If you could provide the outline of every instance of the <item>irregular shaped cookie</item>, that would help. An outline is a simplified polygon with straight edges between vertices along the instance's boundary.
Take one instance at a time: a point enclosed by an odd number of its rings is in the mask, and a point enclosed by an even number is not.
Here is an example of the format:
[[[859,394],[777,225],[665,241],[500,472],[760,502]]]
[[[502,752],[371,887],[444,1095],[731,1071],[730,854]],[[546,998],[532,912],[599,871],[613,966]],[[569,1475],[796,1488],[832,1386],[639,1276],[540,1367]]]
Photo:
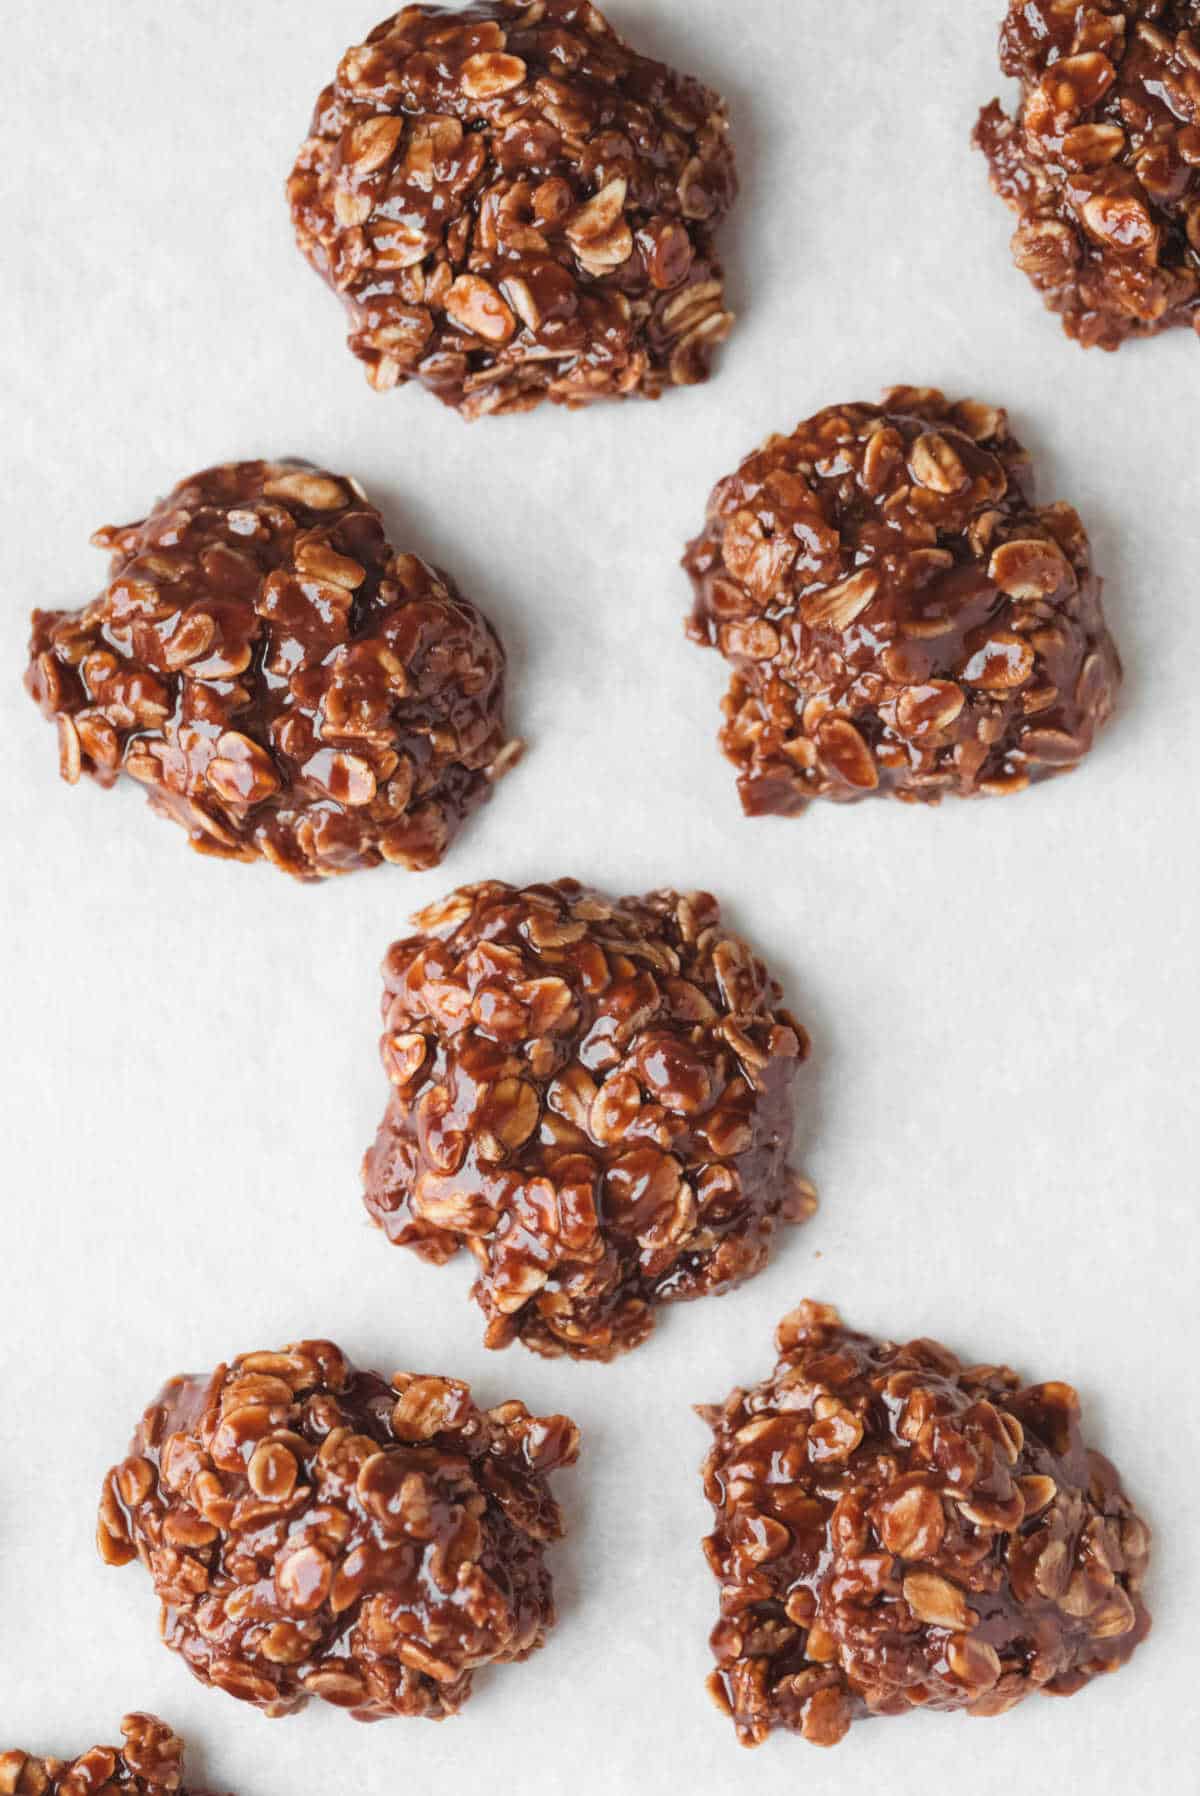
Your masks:
[[[444,1718],[468,1700],[477,1667],[527,1658],[556,1619],[544,1547],[563,1533],[561,1517],[546,1475],[576,1459],[579,1432],[565,1416],[534,1417],[517,1401],[482,1412],[459,1380],[402,1373],[389,1380],[355,1369],[329,1341],[307,1341],[280,1351],[245,1354],[207,1376],[173,1379],[147,1410],[126,1458],[105,1479],[98,1534],[101,1556],[112,1565],[142,1559],[161,1601],[163,1638],[199,1679],[275,1715],[293,1712],[315,1695],[365,1721],[399,1715]]]
[[[712,232],[735,198],[736,180],[725,105],[710,89],[628,48],[587,0],[484,0],[458,12],[431,5],[408,5],[343,57],[334,81],[322,94],[287,189],[299,248],[342,299],[351,318],[350,346],[377,390],[416,380],[467,417],[529,410],[545,399],[572,407],[604,398],[658,397],[666,387],[705,380],[714,349],[732,326]]]
[[[780,1358],[772,1376],[701,1412],[715,1433],[703,1476],[716,1521],[704,1548],[721,1588],[721,1618],[711,1637],[717,1664],[709,1688],[747,1746],[761,1743],[773,1728],[791,1729],[817,1745],[835,1745],[857,1717],[899,1715],[916,1706],[997,1715],[1037,1690],[1065,1696],[1127,1660],[1151,1626],[1140,1592],[1151,1540],[1108,1460],[1082,1443],[1079,1398],[1060,1382],[1027,1386],[1006,1366],[964,1366],[948,1349],[926,1339],[902,1346],[850,1331],[829,1306],[805,1302],[776,1331]]]
[[[83,772],[108,787],[124,774],[146,786],[152,808],[184,826],[197,851],[243,861],[262,860],[305,880],[389,862],[416,869],[437,865],[463,822],[519,753],[503,726],[504,653],[492,627],[444,574],[389,545],[379,513],[354,481],[295,463],[248,462],[216,467],[182,482],[140,523],[100,530],[92,540],[112,555],[111,581],[102,595],[80,611],[35,612],[27,686],[45,714],[59,723],[61,775],[73,784]]]
[[[1111,712],[1122,669],[1104,620],[1084,526],[1070,505],[1036,506],[1029,459],[1010,433],[1004,411],[972,401],[951,404],[936,390],[899,387],[884,394],[883,404],[828,407],[787,436],[772,436],[712,491],[705,528],[684,557],[696,594],[689,631],[695,641],[718,649],[733,667],[721,736],[747,814],[799,814],[815,798],[852,802],[875,794],[936,804],[943,796],[1007,795],[1076,767]]]
[[[974,138],[989,160],[993,187],[1020,219],[1011,245],[1015,262],[1062,321],[1066,334],[1084,345],[1114,350],[1129,337],[1150,335],[1174,326],[1200,326],[1200,13],[1194,0],[1105,0],[1104,6],[1059,0],[1011,0],[1000,40],[1002,70],[1022,83],[1021,102],[1013,119],[994,101],[982,111]]]
[[[485,1342],[499,1348],[518,1338],[539,1353],[606,1360],[642,1341],[653,1327],[655,1305],[725,1291],[763,1268],[780,1221],[802,1220],[816,1207],[812,1189],[789,1169],[793,1083],[809,1043],[763,963],[725,925],[711,895],[663,892],[617,901],[565,879],[520,889],[493,881],[463,889],[413,919],[421,933],[394,944],[384,965],[382,1060],[395,1089],[365,1169],[367,1209],[389,1238],[441,1263],[466,1244],[480,1265],[474,1294],[486,1318]]]
[[[121,1720],[122,1746],[96,1746],[72,1760],[36,1757],[19,1750],[0,1751],[0,1796],[92,1796],[92,1792],[104,1792],[106,1796],[168,1796],[175,1792],[188,1796],[182,1782],[184,1749],[181,1739],[163,1722],[148,1713],[131,1713]]]

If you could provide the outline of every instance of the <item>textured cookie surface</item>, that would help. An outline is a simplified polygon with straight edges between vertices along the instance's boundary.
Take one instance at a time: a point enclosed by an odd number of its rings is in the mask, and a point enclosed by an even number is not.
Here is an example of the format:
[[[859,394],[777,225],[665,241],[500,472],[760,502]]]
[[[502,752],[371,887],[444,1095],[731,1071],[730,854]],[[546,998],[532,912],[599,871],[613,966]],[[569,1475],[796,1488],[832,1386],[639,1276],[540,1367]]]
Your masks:
[[[713,1633],[712,1693],[746,1745],[757,1745],[775,1728],[790,1729],[819,1745],[835,1745],[855,1718],[927,1707],[997,1716],[1037,1690],[1066,1696],[1126,1661],[1150,1628],[1141,1592],[1151,1539],[1108,1460],[1083,1445],[1079,1398],[1066,1383],[1025,1384],[1005,1366],[965,1366],[946,1348],[926,1339],[902,1345],[850,1331],[830,1307],[804,1302],[777,1330],[779,1361],[769,1378],[702,1412],[715,1433],[703,1476],[716,1521],[705,1551],[721,1587],[721,1618]]]
[[[142,1559],[162,1604],[162,1635],[198,1678],[274,1715],[290,1713],[316,1696],[365,1720],[404,1715],[440,1719],[462,1707],[479,1666],[527,1658],[556,1619],[544,1546],[560,1536],[563,1524],[546,1475],[577,1456],[578,1432],[565,1416],[534,1417],[517,1401],[482,1412],[459,1380],[401,1373],[389,1380],[355,1369],[329,1341],[307,1341],[280,1351],[245,1354],[206,1377],[174,1379],[147,1410],[127,1456],[105,1479],[98,1534],[101,1556],[112,1565]]]
[[[466,888],[414,919],[421,932],[392,946],[385,964],[383,1060],[394,1090],[365,1169],[367,1209],[391,1239],[442,1262],[466,1244],[480,1267],[474,1294],[485,1314],[487,1345],[502,1347],[516,1337],[541,1354],[607,1359],[641,1341],[653,1326],[655,1305],[727,1290],[765,1265],[779,1221],[803,1219],[815,1207],[812,1189],[789,1169],[793,1081],[809,1044],[765,966],[726,927],[711,895],[664,892],[617,901],[567,880],[520,889],[494,882]]]
[[[882,404],[829,407],[784,436],[773,436],[713,490],[704,529],[684,557],[696,593],[690,635],[721,652],[733,667],[721,736],[747,814],[798,813],[817,797],[847,803],[878,794],[928,804],[946,796],[1008,795],[1077,766],[1112,709],[1121,666],[1103,618],[1086,532],[1070,505],[1036,505],[1028,457],[1011,435],[1004,411],[976,402],[949,403],[937,390],[902,387],[886,393]]]
[[[184,481],[140,523],[99,531],[93,541],[113,555],[109,586],[82,611],[35,612],[27,687],[59,729],[61,773],[72,784],[84,773],[108,787],[124,774],[146,786],[152,808],[186,827],[194,849],[243,862],[261,859],[299,878],[312,879],[388,862],[411,868],[432,867],[520,747],[506,740],[503,721],[504,653],[490,625],[444,574],[389,545],[379,513],[354,481],[295,463],[248,462],[215,467]]]
[[[1150,335],[1174,326],[1200,326],[1200,4],[1195,0],[1108,0],[1103,6],[1071,0],[1011,0],[1000,43],[1003,72],[1021,81],[1021,103],[1012,119],[995,100],[980,115],[975,141],[988,157],[993,186],[1020,220],[1012,242],[1013,258],[1073,339],[1112,350],[1130,337]]]
[[[736,180],[724,104],[702,84],[635,53],[586,0],[485,0],[462,9],[409,5],[345,55],[320,100],[288,186],[298,246],[348,308],[351,347],[379,391],[416,380],[468,417],[529,409],[545,399],[575,407],[597,399],[647,396],[706,378],[714,348],[731,328],[712,233],[735,196]]]
[[[73,1759],[43,1758],[18,1750],[0,1750],[0,1796],[174,1796],[189,1796],[182,1783],[184,1745],[172,1729],[153,1715],[132,1712],[121,1721],[122,1746],[95,1746]]]

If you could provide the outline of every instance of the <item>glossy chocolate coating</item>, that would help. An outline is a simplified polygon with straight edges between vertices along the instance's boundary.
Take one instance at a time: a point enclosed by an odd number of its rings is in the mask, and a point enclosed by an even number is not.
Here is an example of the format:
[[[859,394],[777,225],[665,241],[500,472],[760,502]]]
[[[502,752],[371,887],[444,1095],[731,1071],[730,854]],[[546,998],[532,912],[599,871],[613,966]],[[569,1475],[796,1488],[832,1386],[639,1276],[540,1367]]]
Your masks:
[[[1014,119],[994,100],[980,115],[974,139],[989,159],[993,187],[1019,218],[1012,245],[1014,259],[1074,340],[1113,351],[1129,338],[1152,335],[1175,326],[1200,328],[1200,7],[1195,0],[1106,0],[1105,4],[1062,5],[1061,0],[1011,0],[1000,38],[1001,69],[1021,83],[1021,101]]]
[[[99,531],[93,541],[112,553],[111,583],[82,611],[35,612],[27,686],[45,714],[58,720],[62,776],[73,784],[82,773],[109,787],[125,774],[147,787],[151,808],[185,826],[194,849],[242,862],[261,859],[303,880],[389,863],[412,868],[432,867],[520,747],[506,740],[503,721],[504,653],[490,625],[444,574],[390,546],[379,514],[354,481],[295,463],[248,462],[215,467],[182,482],[142,522]]]
[[[342,300],[351,318],[350,346],[378,391],[416,380],[467,417],[528,410],[545,400],[573,407],[602,399],[660,395],[666,388],[705,380],[714,348],[731,329],[713,232],[735,197],[736,179],[724,105],[711,90],[628,47],[587,0],[487,0],[458,10],[409,5],[344,55],[335,80],[318,99],[311,130],[288,184],[299,248]]]
[[[153,1715],[136,1712],[125,1715],[121,1723],[122,1746],[96,1745],[73,1759],[43,1758],[18,1750],[0,1750],[0,1796],[109,1796],[190,1796],[183,1784],[183,1743],[170,1727]]]
[[[392,946],[384,966],[382,1059],[394,1089],[365,1169],[367,1209],[389,1238],[440,1264],[466,1245],[480,1266],[474,1294],[486,1317],[486,1344],[500,1348],[516,1338],[541,1354],[607,1359],[641,1342],[653,1327],[655,1306],[726,1290],[763,1268],[780,1221],[804,1219],[816,1206],[811,1188],[789,1168],[793,1083],[809,1043],[764,965],[724,925],[711,895],[664,892],[617,901],[565,880],[519,889],[495,881],[464,889],[414,919],[421,932]]]
[[[354,1368],[331,1342],[309,1340],[275,1353],[245,1354],[207,1377],[173,1379],[146,1412],[125,1459],[108,1474],[101,1503],[98,1542],[103,1559],[118,1566],[140,1557],[162,1603],[162,1637],[200,1679],[273,1715],[289,1714],[316,1696],[366,1721],[398,1715],[440,1718],[455,1712],[471,1693],[473,1672],[485,1664],[523,1659],[541,1645],[556,1616],[543,1547],[563,1532],[546,1474],[575,1460],[579,1434],[566,1417],[534,1418],[516,1401],[483,1413],[459,1380],[398,1373],[390,1382]]]
[[[901,1715],[918,1706],[997,1716],[1037,1690],[1065,1696],[1126,1661],[1150,1629],[1141,1591],[1151,1540],[1109,1461],[1082,1443],[1079,1397],[1061,1381],[1029,1386],[1006,1366],[968,1365],[930,1339],[900,1345],[848,1330],[831,1307],[805,1302],[778,1326],[779,1361],[770,1377],[701,1412],[715,1433],[703,1476],[716,1521],[704,1548],[721,1588],[721,1619],[714,1630],[711,1692],[747,1746],[759,1744],[775,1728],[791,1729],[817,1745],[835,1745],[857,1717]]]
[[[829,407],[784,436],[773,436],[713,490],[705,528],[684,557],[696,593],[689,634],[721,652],[733,667],[721,736],[747,814],[798,814],[815,798],[847,803],[876,795],[934,804],[944,796],[1005,796],[1069,770],[1083,758],[1113,707],[1121,666],[1103,618],[1086,532],[1070,505],[1036,506],[1029,459],[1009,431],[1004,411],[974,402],[949,403],[933,389],[895,388],[881,403]]]

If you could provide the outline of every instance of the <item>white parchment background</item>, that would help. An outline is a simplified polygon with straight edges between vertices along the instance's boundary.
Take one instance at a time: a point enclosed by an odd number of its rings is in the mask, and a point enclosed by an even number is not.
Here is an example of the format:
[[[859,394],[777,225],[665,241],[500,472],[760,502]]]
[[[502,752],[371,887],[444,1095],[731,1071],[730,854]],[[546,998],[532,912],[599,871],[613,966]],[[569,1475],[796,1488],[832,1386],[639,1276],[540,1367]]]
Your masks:
[[[311,1789],[602,1796],[719,1791],[1195,1793],[1198,1632],[1196,929],[1200,525],[1197,516],[1199,344],[1186,332],[1109,357],[1070,346],[1008,262],[1009,222],[968,142],[976,108],[996,91],[996,0],[613,0],[611,16],[643,45],[723,87],[733,107],[745,192],[724,240],[741,321],[711,385],[648,405],[466,425],[419,391],[375,397],[344,348],[340,309],[294,252],[281,188],[317,91],[376,10],[347,0],[6,0],[3,321],[3,959],[6,1224],[0,1237],[0,1743],[66,1753],[112,1737],[126,1708],[157,1709],[188,1735],[194,1783],[260,1796]],[[356,1170],[385,1098],[375,1054],[377,961],[412,909],[462,881],[572,874],[622,893],[667,883],[711,886],[781,973],[816,1042],[800,1135],[824,1208],[741,1293],[667,1314],[653,1343],[610,1369],[485,1354],[463,1267],[437,1272],[385,1246],[360,1211]],[[1081,1388],[1090,1437],[1116,1459],[1157,1530],[1152,1637],[1129,1668],[1066,1704],[1039,1698],[997,1722],[928,1716],[857,1728],[832,1757],[785,1737],[746,1755],[702,1692],[716,1593],[698,1549],[708,1519],[695,1471],[706,1437],[688,1407],[768,1370],[774,1320],[806,1293],[839,1303],[854,1324],[903,1336],[925,1334]],[[59,784],[53,735],[18,689],[29,607],[82,604],[104,579],[89,531],[139,515],[180,476],[220,459],[285,452],[357,474],[383,505],[397,541],[449,566],[501,627],[512,655],[511,715],[531,753],[436,873],[378,871],[309,891],[271,872],[197,859],[129,793]],[[743,821],[714,739],[723,668],[682,639],[688,591],[676,563],[712,483],[771,429],[903,380],[1004,403],[1040,462],[1042,496],[1073,499],[1089,524],[1128,678],[1120,717],[1080,774],[1008,803],[815,810],[802,822]],[[483,1395],[572,1412],[587,1441],[580,1471],[559,1480],[573,1527],[555,1558],[562,1624],[530,1664],[486,1674],[460,1719],[360,1727],[322,1705],[277,1723],[200,1686],[155,1641],[155,1602],[142,1572],[104,1570],[90,1538],[99,1481],[163,1377],[308,1333],[333,1335],[362,1364],[458,1373]]]

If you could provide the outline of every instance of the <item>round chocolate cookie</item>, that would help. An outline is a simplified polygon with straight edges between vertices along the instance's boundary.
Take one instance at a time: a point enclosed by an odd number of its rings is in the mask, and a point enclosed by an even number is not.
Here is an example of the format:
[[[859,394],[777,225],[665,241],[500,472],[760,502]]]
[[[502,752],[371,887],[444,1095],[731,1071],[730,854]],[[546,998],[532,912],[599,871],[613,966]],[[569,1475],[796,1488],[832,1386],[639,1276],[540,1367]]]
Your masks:
[[[971,401],[951,404],[936,390],[900,387],[886,393],[882,404],[828,407],[787,436],[774,435],[714,489],[705,528],[684,557],[697,596],[689,631],[695,641],[717,648],[733,666],[721,735],[747,814],[798,814],[816,797],[849,803],[876,794],[929,803],[944,796],[1007,795],[1076,766],[1111,713],[1122,670],[1103,618],[1086,532],[1070,505],[1035,506],[1029,459],[1010,434],[1004,411]]]
[[[664,892],[614,902],[570,880],[518,889],[494,881],[464,889],[413,919],[421,933],[393,945],[384,965],[382,1057],[394,1091],[365,1167],[367,1209],[389,1238],[440,1264],[466,1244],[480,1265],[474,1294],[486,1317],[485,1343],[498,1348],[517,1338],[539,1353],[606,1360],[644,1340],[654,1324],[654,1305],[725,1291],[763,1268],[779,1221],[802,1220],[816,1207],[812,1189],[789,1169],[793,1081],[809,1046],[803,1029],[781,1005],[781,989],[744,943],[726,929],[711,895]]]
[[[1019,217],[1012,255],[1072,338],[1113,351],[1127,338],[1200,323],[1200,4],[1195,0],[1105,0],[1105,4],[1063,4],[1061,0],[1011,0],[1000,41],[1002,71],[1021,82],[1021,102],[1014,120],[994,100],[981,114],[974,138],[989,160],[993,187]]]
[[[504,654],[493,629],[446,575],[389,545],[379,513],[354,481],[295,463],[247,462],[213,468],[182,482],[140,523],[101,530],[92,540],[112,555],[111,581],[102,595],[80,611],[35,612],[27,687],[46,715],[58,720],[62,777],[73,784],[83,772],[109,787],[124,773],[146,786],[152,808],[186,827],[194,849],[243,862],[261,858],[299,878],[312,879],[388,862],[412,868],[430,868],[520,749],[506,738],[503,720]]]
[[[668,386],[701,382],[731,324],[712,232],[735,198],[736,180],[725,106],[708,88],[632,51],[587,0],[482,0],[461,10],[410,4],[343,57],[334,82],[322,93],[288,188],[298,246],[347,306],[351,347],[378,391],[415,379],[467,417],[528,410],[545,399],[572,406],[603,398],[656,397]]]
[[[1150,1628],[1140,1590],[1148,1559],[1150,1533],[1126,1498],[1113,1465],[1081,1442],[1079,1397],[1061,1382],[1027,1386],[1008,1367],[963,1365],[948,1349],[926,1339],[902,1346],[849,1331],[831,1307],[805,1302],[776,1331],[780,1358],[772,1376],[701,1412],[716,1437],[703,1471],[716,1525],[704,1548],[721,1588],[721,1618],[711,1637],[717,1664],[709,1689],[747,1746],[760,1744],[774,1728],[791,1729],[817,1745],[835,1745],[857,1717],[899,1715],[917,1707],[999,1715],[1036,1690],[1064,1696],[1125,1663]]]
[[[543,1548],[564,1530],[546,1475],[576,1459],[579,1432],[566,1417],[534,1418],[518,1401],[480,1412],[459,1380],[397,1373],[390,1381],[355,1369],[330,1342],[309,1341],[275,1352],[245,1354],[207,1376],[173,1379],[146,1412],[126,1459],[107,1475],[100,1507],[98,1547],[109,1565],[143,1560],[161,1601],[163,1638],[199,1679],[275,1715],[294,1712],[315,1695],[366,1720],[405,1715],[439,1719],[456,1711],[471,1694],[473,1671],[487,1664],[524,1659],[541,1645],[556,1616]]]
[[[151,1714],[130,1713],[121,1720],[122,1746],[94,1746],[74,1759],[40,1758],[20,1750],[0,1750],[0,1796],[88,1796],[91,1791],[103,1796],[187,1796],[182,1784],[184,1745],[170,1727]]]

